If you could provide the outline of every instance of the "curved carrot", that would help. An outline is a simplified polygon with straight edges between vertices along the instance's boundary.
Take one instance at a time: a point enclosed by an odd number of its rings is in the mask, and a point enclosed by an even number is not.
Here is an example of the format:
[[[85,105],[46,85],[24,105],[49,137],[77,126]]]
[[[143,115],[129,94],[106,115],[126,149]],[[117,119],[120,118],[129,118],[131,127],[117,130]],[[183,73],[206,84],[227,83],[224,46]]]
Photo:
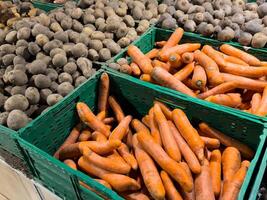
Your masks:
[[[132,74],[135,76],[140,76],[141,75],[141,71],[139,67],[136,63],[132,62],[130,65],[130,66],[132,70]]]
[[[180,189],[181,194],[183,199],[186,200],[195,200],[195,199],[194,184],[193,186],[193,190],[190,192],[185,192],[184,190]],[[192,177],[192,175],[189,167],[186,162],[180,162],[180,164],[185,170],[188,175],[188,176]],[[200,170],[201,172],[201,167]]]
[[[127,116],[123,119],[121,121],[118,125],[112,132],[109,137],[109,140],[113,140],[115,139],[122,140],[127,133],[129,129],[129,125],[132,119],[132,116],[129,115]]]
[[[218,150],[214,150],[211,152],[210,165],[210,170],[212,182],[212,186],[215,197],[218,197],[220,195],[221,189],[221,152]]]
[[[160,67],[168,71],[170,70],[171,65],[167,63],[162,62],[156,59],[152,61],[153,68],[154,67]]]
[[[65,161],[64,159],[64,163],[70,167],[71,168],[75,170],[77,170],[77,166],[75,162],[74,161],[70,159],[66,159]]]
[[[145,132],[150,134],[150,132],[148,128],[140,121],[137,119],[133,119],[131,123],[131,125],[136,132],[145,131]]]
[[[155,142],[159,144],[161,147],[162,145],[162,143],[160,134],[157,123],[156,124],[156,119],[155,119],[153,107],[152,107],[149,112],[149,123],[151,132],[151,136],[154,138]]]
[[[156,58],[157,57],[160,50],[155,48],[151,50],[147,53],[144,55],[150,59]]]
[[[188,64],[187,65],[176,73],[175,72],[174,77],[178,80],[183,81],[185,79],[193,72],[194,68],[194,62]]]
[[[88,141],[90,138],[92,134],[88,129],[84,129],[86,130],[83,130],[79,136],[78,140],[79,142],[84,141]]]
[[[194,129],[187,117],[185,113],[182,110],[178,109],[174,109],[172,113],[174,123],[183,137],[187,142],[190,147],[196,155],[198,159],[202,162],[204,159],[204,143],[202,139],[200,137],[196,129]]]
[[[138,192],[129,194],[128,193],[124,194],[119,194],[121,195],[127,200],[149,200],[149,198],[144,194],[140,192]]]
[[[186,52],[181,55],[182,62],[188,64],[193,62],[194,60],[194,54],[190,52]]]
[[[229,62],[241,65],[248,66],[249,66],[247,63],[240,59],[236,57],[232,56],[227,56],[223,59],[227,62]]]
[[[215,61],[208,56],[204,53],[198,50],[194,52],[194,56],[195,60],[196,61],[205,69],[208,79],[211,85],[217,85],[223,82],[223,79],[220,73],[219,68]]]
[[[252,114],[256,114],[256,112],[260,106],[261,104],[261,95],[258,93],[254,93],[256,94],[253,94],[250,104],[251,104],[251,112]]]
[[[180,55],[176,53],[172,53],[172,55],[171,53],[168,59],[168,62],[172,68],[177,68],[181,67],[182,63]]]
[[[202,90],[206,87],[207,79],[206,73],[202,66],[198,65],[195,65],[192,77],[192,81],[195,87],[199,89],[203,89]]]
[[[224,44],[220,46],[220,50],[224,53],[230,56],[233,56],[238,58],[249,64],[249,65],[256,66],[261,64],[261,61],[254,56],[241,50],[236,48],[232,46],[227,44]]]
[[[180,41],[183,35],[184,31],[182,28],[177,28],[171,35],[168,40],[167,40],[165,45],[163,46],[162,51],[166,51],[165,50],[178,44]]]
[[[127,163],[131,166],[132,169],[137,170],[138,166],[137,162],[135,158],[130,152],[128,147],[123,142],[120,147],[119,146],[118,151],[121,156],[125,161]]]
[[[173,123],[174,122],[168,121],[169,126],[174,136],[176,142],[180,150],[183,157],[187,163],[189,167],[193,173],[197,174],[201,172],[201,166],[197,158],[186,142],[181,135]]]
[[[162,85],[170,88],[188,95],[194,97],[196,96],[193,91],[186,86],[180,81],[175,78],[175,77],[165,70],[159,67],[155,67],[152,72],[152,77],[155,81],[160,83]]]
[[[76,106],[78,113],[79,116],[81,120],[82,121],[88,126],[92,129],[100,132],[106,135],[107,136],[109,136],[110,132],[110,131],[106,125],[96,117],[90,109],[85,103],[79,102]]]
[[[131,130],[130,128],[127,134],[126,142],[127,146],[131,148],[132,146],[132,138],[133,134]]]
[[[109,117],[107,118],[106,118],[102,120],[104,124],[111,124],[115,121],[114,117]]]
[[[168,199],[177,200],[182,200],[182,198],[178,191],[175,187],[171,179],[168,174],[164,171],[162,170],[160,174],[162,180],[164,185],[165,191],[166,189],[166,195]]]
[[[151,76],[152,75],[147,74],[143,74],[140,76],[140,80],[147,82],[152,82],[153,83],[154,82]]]
[[[149,120],[150,122],[149,115],[145,115],[142,119],[142,123],[148,127],[150,128],[150,123]]]
[[[193,79],[187,78],[184,80],[183,79],[183,83],[189,88],[193,90],[198,90],[198,89],[194,84],[192,80]],[[197,94],[198,96],[198,93],[194,92],[196,96]]]
[[[260,105],[257,110],[255,114],[260,116],[264,116],[267,115],[267,87],[265,87],[262,95],[262,99],[261,100]]]
[[[133,62],[135,62],[140,68],[143,73],[145,73],[150,74],[153,68],[151,62],[151,60],[142,53],[139,48],[133,45],[130,45],[128,48],[127,52],[130,57],[132,58]]]
[[[146,133],[147,132],[138,132],[137,134],[137,138],[143,149],[158,163],[160,167],[168,173],[174,180],[178,182],[183,189],[187,192],[188,192],[192,191],[193,187],[193,182],[192,177],[189,177],[187,173],[181,165],[177,162],[170,158],[167,154],[162,148],[162,147],[155,142],[151,135]]]
[[[158,125],[162,142],[164,148],[167,154],[173,159],[178,162],[181,161],[181,154],[177,144],[171,131],[167,120],[162,111],[161,110],[160,106],[156,103],[153,109],[155,118]]]
[[[216,149],[220,147],[220,141],[218,139],[206,137],[205,136],[201,136],[201,138],[204,142],[206,147],[212,149]]]
[[[101,133],[97,131],[96,131],[92,133],[91,138],[93,140],[99,142],[107,141],[107,140],[106,136]]]
[[[168,120],[172,120],[172,112],[169,107],[168,107],[163,103],[159,101],[154,101],[154,104],[158,104],[160,107],[163,113]]]
[[[155,42],[155,46],[162,48],[167,42],[168,41],[157,41],[159,42]]]
[[[199,124],[199,127],[202,132],[203,133],[208,137],[219,139],[221,144],[222,144],[225,146],[229,147],[231,146],[236,148],[241,152],[242,156],[248,159],[250,159],[254,156],[254,152],[251,148],[244,144],[220,132],[219,131],[212,128],[207,124],[202,122],[202,123]]]
[[[204,100],[218,104],[235,108],[240,106],[242,104],[242,100],[240,94],[238,93],[229,93],[225,94],[219,94],[211,96],[210,96]]]
[[[226,62],[224,58],[228,56],[216,50],[212,47],[208,45],[204,45],[202,49],[203,54],[204,53],[214,61],[217,65],[221,67],[221,66],[225,66]]]
[[[101,74],[99,86],[98,103],[98,112],[105,111],[107,110],[108,101],[109,91],[109,87],[110,83],[108,74],[105,72]]]
[[[106,111],[102,111],[100,112],[95,116],[100,120],[103,121],[106,115]]]
[[[155,199],[164,199],[165,195],[165,190],[156,166],[153,161],[147,153],[143,150],[138,141],[137,136],[138,135],[134,135],[133,138],[133,144],[135,155],[145,184],[151,196]]]
[[[118,122],[120,122],[125,116],[123,111],[121,107],[117,101],[113,96],[109,96],[108,101],[111,108]]]

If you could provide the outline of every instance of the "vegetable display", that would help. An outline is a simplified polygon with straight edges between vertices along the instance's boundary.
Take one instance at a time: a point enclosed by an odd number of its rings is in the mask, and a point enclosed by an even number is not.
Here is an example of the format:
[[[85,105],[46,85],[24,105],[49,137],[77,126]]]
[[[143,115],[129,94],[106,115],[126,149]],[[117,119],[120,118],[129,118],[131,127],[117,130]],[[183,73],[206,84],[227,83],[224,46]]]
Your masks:
[[[153,106],[140,121],[133,116],[124,114],[123,108],[109,92],[110,85],[108,76],[105,72],[101,75],[98,92],[99,96],[96,116],[84,102],[78,102],[76,107],[81,122],[73,129],[65,141],[55,153],[54,157],[60,160],[73,169],[81,171],[89,175],[104,186],[114,190],[125,199],[206,199],[214,199],[220,196],[224,199],[236,199],[246,175],[250,161],[254,155],[254,151],[247,146],[212,128],[207,124],[203,122],[197,125],[191,123],[184,112],[180,109],[172,110],[161,102],[155,101]],[[79,182],[83,187],[102,195],[82,182]],[[105,120],[110,118],[114,120]]]
[[[201,46],[199,43],[189,43],[179,44],[183,34],[183,29],[177,28],[172,34],[167,41],[163,41],[155,42],[155,47],[146,54],[142,53],[135,45],[129,45],[127,53],[130,58],[130,64],[128,64],[128,60],[124,58],[119,58],[117,62],[120,66],[120,71],[135,76],[144,81],[153,83],[170,88],[183,93],[192,97],[196,97],[210,102],[242,110],[260,116],[264,116],[267,114],[266,101],[267,82],[265,78],[267,74],[267,66],[265,62],[246,52],[227,44],[221,45],[218,50],[208,45]],[[123,71],[121,68],[127,64],[129,71]],[[134,73],[134,71],[140,71],[140,73]]]

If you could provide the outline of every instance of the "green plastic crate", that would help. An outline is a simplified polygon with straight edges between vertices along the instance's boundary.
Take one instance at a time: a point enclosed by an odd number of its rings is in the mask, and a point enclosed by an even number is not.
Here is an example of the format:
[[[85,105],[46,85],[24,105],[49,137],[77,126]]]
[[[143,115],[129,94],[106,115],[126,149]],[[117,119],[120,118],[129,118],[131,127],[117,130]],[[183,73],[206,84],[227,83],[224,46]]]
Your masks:
[[[64,141],[71,130],[79,120],[75,108],[77,102],[81,101],[87,103],[93,111],[97,105],[97,95],[99,78],[103,70],[101,70],[88,81],[81,86],[81,87],[58,104],[32,122],[25,128],[20,131],[20,137],[18,141],[26,156],[28,164],[32,170],[36,179],[63,198],[70,199],[95,199],[96,197],[92,197],[92,193],[79,185],[79,181],[82,181],[98,191],[103,195],[111,199],[121,199],[116,193],[106,188],[95,182],[88,176],[78,171],[74,170],[52,157],[53,154]],[[222,110],[216,107],[209,105],[204,105],[203,102],[195,101],[185,96],[179,96],[161,89],[152,85],[148,85],[124,74],[108,71],[111,84],[111,92],[115,97],[119,97],[120,104],[126,112],[138,118],[146,114],[152,105],[154,100],[162,101],[172,108],[178,108],[183,109],[194,124],[200,121],[205,121],[215,128],[247,144],[256,151],[255,157],[252,161],[240,194],[239,199],[243,199],[247,194],[251,181],[256,175],[255,169],[260,164],[259,159],[261,156],[263,147],[266,145],[266,135],[263,124],[258,120],[227,110]]]
[[[45,11],[46,12],[48,12],[55,9],[60,8],[64,5],[60,4],[50,3],[46,3],[39,1],[35,0],[33,1],[32,2],[33,6],[36,8],[38,8]]]

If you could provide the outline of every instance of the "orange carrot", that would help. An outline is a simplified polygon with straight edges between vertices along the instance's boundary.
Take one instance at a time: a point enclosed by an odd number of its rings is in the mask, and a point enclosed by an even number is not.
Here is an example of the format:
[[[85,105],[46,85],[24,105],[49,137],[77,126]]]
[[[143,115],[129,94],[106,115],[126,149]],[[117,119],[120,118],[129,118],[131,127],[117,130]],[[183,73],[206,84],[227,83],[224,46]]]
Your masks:
[[[160,48],[164,46],[167,42],[168,41],[157,41],[159,42],[155,42],[155,46],[160,47]]]
[[[183,189],[179,188],[180,191],[183,199],[186,200],[195,200],[194,185],[193,186],[193,190],[190,192],[185,192]],[[192,175],[189,167],[186,162],[180,162],[181,165],[185,170],[189,177],[192,177]],[[201,172],[201,167],[200,170]]]
[[[182,200],[182,198],[180,194],[176,189],[171,179],[168,174],[164,171],[162,170],[160,174],[162,180],[164,185],[164,187],[166,191],[166,195],[168,199],[173,200]]]
[[[143,74],[140,76],[140,80],[147,82],[154,82],[151,76],[152,75],[147,74]]]
[[[167,63],[162,62],[156,59],[152,61],[153,68],[154,67],[160,67],[168,71],[170,70],[171,65]]]
[[[88,129],[84,129],[86,130],[83,130],[79,136],[78,140],[79,142],[84,141],[88,141],[92,134]]]
[[[128,146],[123,143],[122,143],[120,147],[118,149],[119,154],[120,154],[127,164],[128,163],[131,167],[132,169],[137,170],[138,166],[137,162],[135,158],[129,151],[129,150]]]
[[[110,189],[111,189],[111,187],[109,183],[104,180],[100,179],[94,179],[95,181],[101,184]]]
[[[144,194],[140,192],[136,192],[136,193],[127,194],[129,193],[124,194],[120,194],[120,195],[127,200],[149,200],[149,198]]]
[[[105,111],[107,110],[108,101],[109,91],[109,87],[110,83],[108,74],[105,72],[101,74],[99,86],[98,103],[98,112]]]
[[[187,64],[186,66],[176,73],[175,72],[174,77],[178,80],[183,81],[185,79],[193,72],[194,68],[194,62]]]
[[[189,177],[187,173],[181,165],[177,162],[170,158],[167,154],[162,148],[161,146],[156,143],[151,135],[145,132],[138,132],[137,134],[137,138],[143,149],[158,163],[160,167],[170,175],[174,180],[178,182],[183,189],[187,192],[188,192],[192,191],[193,187],[193,182],[192,177]]]
[[[192,80],[193,79],[187,78],[184,80],[183,79],[183,83],[189,88],[193,90],[197,90],[198,89],[194,84]],[[195,95],[197,95],[199,94],[195,92]]]
[[[150,59],[156,58],[158,55],[159,51],[160,50],[155,48],[151,50],[147,53],[144,55]]]
[[[103,121],[106,115],[106,111],[102,111],[100,112],[95,116],[100,120]]]
[[[205,87],[207,82],[207,78],[206,73],[202,66],[198,65],[197,64],[194,68],[192,79],[192,81],[195,87],[199,89],[202,89],[202,91]]]
[[[211,85],[217,85],[222,83],[223,81],[223,79],[220,73],[218,66],[215,61],[208,56],[204,53],[198,50],[194,52],[194,56],[195,60],[196,61],[205,69],[208,79]]]
[[[236,48],[232,46],[227,44],[224,44],[220,46],[220,50],[224,53],[230,56],[233,56],[238,58],[249,64],[249,65],[256,66],[261,64],[261,61],[254,56],[241,50]]]
[[[208,137],[219,139],[221,144],[222,144],[225,146],[229,147],[231,146],[236,148],[241,152],[242,156],[248,159],[250,159],[254,156],[254,152],[251,148],[244,144],[220,132],[219,131],[212,128],[207,124],[205,123],[200,123],[199,126],[200,130]]]
[[[152,77],[154,80],[162,85],[175,90],[186,94],[193,97],[197,96],[192,92],[193,91],[186,86],[180,81],[175,78],[175,77],[165,70],[159,67],[155,67],[152,72]]]
[[[114,117],[109,117],[107,118],[106,118],[102,120],[104,124],[111,124],[115,121]]]
[[[180,150],[183,157],[187,163],[192,172],[196,174],[200,173],[201,169],[200,163],[199,162],[197,158],[186,142],[181,135],[173,123],[174,122],[168,121],[168,123],[173,135],[174,135],[175,140]]]
[[[267,85],[264,89],[262,96],[262,98],[259,106],[255,114],[260,116],[264,116],[267,115]]]
[[[255,114],[259,107],[260,107],[261,103],[261,95],[258,93],[254,93],[252,97],[252,99],[250,103],[251,105],[251,113],[254,114]]]
[[[241,162],[241,157],[240,153],[237,148],[231,147],[227,147],[224,151],[222,155],[222,161],[223,175],[223,179],[224,181],[231,180],[233,176],[238,170],[240,168]]]
[[[106,136],[101,133],[97,131],[96,131],[92,133],[91,138],[92,140],[100,142],[107,141],[107,140]]]
[[[190,147],[196,155],[198,159],[202,162],[204,159],[204,143],[202,139],[200,137],[196,129],[194,129],[187,117],[185,113],[182,110],[178,109],[174,109],[172,113],[174,123],[183,137],[187,142]]]
[[[163,113],[168,120],[172,120],[172,112],[169,107],[168,107],[163,103],[159,101],[154,101],[154,104],[158,104],[160,107]]]
[[[130,128],[129,131],[128,131],[126,140],[127,146],[131,148],[132,146],[132,138],[133,134]]]
[[[92,129],[100,132],[107,136],[110,134],[110,131],[106,125],[101,121],[97,118],[96,117],[90,109],[85,103],[79,102],[76,106],[78,113],[79,116],[81,120],[82,121],[88,126]]]
[[[157,169],[156,166],[153,161],[147,153],[143,150],[138,141],[137,136],[138,135],[134,135],[133,138],[133,143],[135,155],[145,184],[151,196],[155,199],[164,199],[165,196],[165,192],[164,187]]]
[[[149,115],[145,115],[142,119],[142,123],[148,127],[150,128],[150,123],[149,120],[150,122]]]
[[[54,154],[53,156],[58,159],[59,159],[59,152],[65,147],[71,144],[74,144],[77,140],[80,134],[80,125],[77,125],[77,126],[73,128],[69,135],[64,142],[58,149]]]
[[[139,48],[133,45],[130,45],[128,48],[127,52],[130,57],[132,58],[133,62],[135,62],[140,68],[143,73],[145,73],[150,74],[153,68],[151,62],[151,60],[142,53]]]
[[[238,93],[229,93],[225,94],[219,94],[207,97],[205,100],[211,102],[218,104],[235,108],[240,106],[242,104],[242,100],[240,94]]]
[[[209,166],[209,162],[205,159],[204,158],[203,164],[201,168],[201,173],[197,175],[196,175],[194,187],[195,189],[196,200],[215,200],[215,197],[213,191],[212,185],[212,181]]]
[[[218,150],[214,150],[211,152],[210,165],[210,170],[212,182],[212,186],[214,194],[217,198],[220,194],[221,188],[221,152]]]
[[[201,138],[204,142],[206,147],[212,149],[216,149],[220,147],[220,141],[218,139],[212,138],[201,136]]]
[[[148,128],[140,121],[137,119],[133,119],[131,123],[131,125],[136,132],[145,131],[145,132],[150,134],[150,132]]]
[[[172,55],[171,53],[168,59],[168,63],[170,63],[170,66],[173,68],[177,68],[181,67],[182,63],[180,55],[176,53],[172,53]]]
[[[177,28],[171,35],[168,40],[167,40],[165,45],[163,47],[161,51],[163,52],[167,49],[176,45],[179,43],[183,35],[184,31],[182,28]]]
[[[141,75],[141,71],[139,67],[136,63],[132,62],[130,65],[130,66],[132,70],[132,74],[135,76],[140,76]]]
[[[70,167],[71,168],[75,170],[77,170],[77,166],[75,162],[74,161],[70,159],[66,159],[65,161],[64,159],[64,163]]]
[[[181,55],[182,62],[188,64],[193,62],[194,60],[194,54],[190,52],[186,52]]]
[[[153,107],[152,107],[149,112],[149,123],[151,132],[151,136],[154,138],[155,142],[159,144],[161,147],[162,145],[162,143],[160,134],[157,123],[156,122],[155,116],[154,113]]]
[[[115,139],[122,140],[127,133],[129,129],[129,125],[132,119],[132,116],[129,115],[127,116],[123,119],[122,120],[115,129],[114,129],[109,137],[109,140],[113,140]]]
[[[240,59],[236,57],[232,56],[227,56],[223,59],[227,62],[229,62],[241,65],[248,66],[249,66],[247,63]]]
[[[123,111],[121,107],[117,101],[113,96],[109,96],[108,101],[111,108],[112,109],[115,116],[118,122],[120,122],[125,116]]]

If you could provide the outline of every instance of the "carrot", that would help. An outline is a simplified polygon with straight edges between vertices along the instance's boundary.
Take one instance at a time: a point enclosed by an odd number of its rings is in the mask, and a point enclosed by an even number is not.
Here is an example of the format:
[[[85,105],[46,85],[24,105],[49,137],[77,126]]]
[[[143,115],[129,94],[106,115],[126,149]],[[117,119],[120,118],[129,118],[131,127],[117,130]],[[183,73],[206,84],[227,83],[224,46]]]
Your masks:
[[[170,54],[168,59],[168,63],[170,63],[170,67],[174,68],[178,68],[181,67],[182,63],[182,61],[180,55],[176,53],[171,53],[173,54]]]
[[[257,110],[255,114],[260,116],[264,116],[267,115],[267,85],[264,89],[262,96],[262,98],[260,104],[260,105]]]
[[[140,76],[141,75],[141,71],[139,67],[136,63],[132,62],[130,65],[130,66],[132,70],[132,74],[135,76]]]
[[[187,163],[192,172],[196,174],[200,173],[201,169],[200,163],[199,162],[197,158],[186,142],[181,135],[173,123],[174,122],[168,121],[168,123],[173,135],[174,135],[174,138],[180,150],[183,157]]]
[[[179,188],[183,199],[186,200],[195,200],[194,185],[193,186],[193,190],[190,192],[185,192],[183,189]],[[180,162],[181,165],[185,170],[188,175],[188,176],[192,177],[192,175],[189,167],[186,162]],[[201,172],[201,167],[200,170]]]
[[[241,157],[240,153],[237,148],[231,147],[227,147],[223,152],[222,156],[222,160],[223,176],[223,180],[226,181],[231,180],[233,176],[238,170],[240,168],[241,162]]]
[[[236,57],[232,56],[227,56],[223,59],[227,62],[229,62],[241,65],[248,66],[249,66],[247,63],[240,59]]]
[[[127,146],[131,148],[132,146],[132,140],[133,134],[130,128],[129,131],[128,131],[126,140]]]
[[[196,62],[197,61],[205,70],[207,75],[208,81],[209,81],[211,85],[217,85],[222,83],[223,81],[223,79],[220,73],[218,66],[215,61],[208,56],[204,53],[198,50],[194,52],[194,57]]]
[[[240,106],[242,104],[242,100],[240,94],[238,93],[229,93],[225,94],[219,94],[211,96],[210,96],[204,100],[209,101],[218,104],[235,108]]]
[[[154,112],[154,116],[158,125],[161,138],[163,146],[167,154],[173,159],[178,162],[181,161],[181,154],[177,144],[174,139],[174,137],[171,131],[166,118],[161,110],[160,106],[156,103],[154,106],[153,110]]]
[[[151,50],[147,53],[144,55],[150,59],[156,58],[158,55],[159,51],[160,50],[155,48]]]
[[[147,82],[154,82],[151,76],[152,75],[147,74],[143,74],[140,76],[140,80]]]
[[[92,133],[91,138],[92,140],[100,142],[107,141],[107,140],[106,136],[101,133],[97,131],[96,131]]]
[[[170,54],[175,53],[176,53],[180,55],[181,55],[186,52],[193,52],[197,50],[201,47],[201,44],[197,43],[186,43],[184,44],[176,45],[176,46],[169,48],[163,51],[160,51],[159,56],[160,60],[165,61],[165,63],[168,59],[170,55]]]
[[[260,106],[261,104],[261,94],[257,93],[254,93],[252,97],[252,99],[250,103],[251,105],[251,112],[252,114],[256,114],[256,112]]]
[[[150,134],[150,132],[148,128],[140,121],[137,119],[133,119],[131,123],[131,125],[136,132],[145,131],[145,132]]]
[[[194,68],[194,62],[188,64],[187,65],[176,73],[175,72],[174,76],[177,80],[182,81],[188,77],[193,72]]]
[[[84,123],[92,129],[100,132],[107,136],[110,134],[110,131],[106,125],[96,117],[90,109],[85,103],[79,102],[76,106],[78,113],[79,116],[81,120]]]
[[[189,146],[196,155],[198,159],[202,162],[204,159],[204,143],[202,139],[200,137],[196,129],[194,129],[187,117],[185,113],[182,110],[178,109],[174,109],[172,113],[173,119],[174,122],[179,131],[188,144]]]
[[[88,129],[84,129],[86,130],[83,130],[79,136],[78,141],[79,142],[84,141],[88,141],[90,138],[92,134]]]
[[[163,113],[168,120],[172,120],[172,112],[169,107],[168,107],[163,103],[159,101],[154,101],[154,104],[158,104],[160,107]]]
[[[168,174],[164,171],[162,170],[160,174],[162,181],[163,181],[164,187],[166,191],[166,195],[169,200],[182,200],[182,198],[180,194],[176,189],[171,179]]]
[[[135,155],[145,184],[151,196],[155,199],[164,199],[165,195],[165,192],[164,187],[157,169],[155,164],[148,154],[143,150],[138,141],[137,136],[138,135],[134,135],[133,138],[133,144]]]
[[[106,111],[102,111],[100,112],[95,116],[100,120],[103,121],[106,115]]]
[[[162,145],[162,143],[160,134],[157,123],[156,122],[155,116],[154,113],[153,107],[152,107],[149,112],[149,123],[151,132],[151,136],[154,138],[155,142],[159,144],[161,147]]]
[[[218,150],[214,150],[211,152],[210,165],[210,169],[212,184],[212,186],[215,197],[218,197],[220,195],[221,187],[221,152],[217,149]]]
[[[202,66],[198,65],[195,65],[193,73],[192,80],[193,83],[196,88],[201,89],[203,90],[205,87],[207,82],[207,78],[206,73]]]
[[[183,83],[189,88],[193,90],[197,90],[198,89],[194,84],[192,80],[193,79],[187,78],[184,80],[183,79]],[[195,92],[195,95],[197,95],[199,94]]]
[[[109,137],[109,140],[113,140],[115,139],[122,140],[127,133],[129,129],[129,125],[132,119],[132,116],[129,115],[127,116],[123,119],[121,121],[115,129],[114,129]]]
[[[109,183],[104,180],[100,179],[95,179],[93,180],[101,184],[110,189],[111,189],[111,187]]]
[[[167,49],[176,45],[179,43],[183,35],[184,31],[182,28],[177,28],[171,35],[167,41],[166,42],[161,51],[163,52]]]
[[[128,146],[123,143],[122,143],[120,147],[118,149],[119,154],[120,154],[125,161],[126,163],[130,165],[132,169],[137,170],[138,166],[137,162],[135,158],[130,152]]]
[[[71,168],[75,170],[77,170],[77,166],[75,162],[74,161],[70,159],[66,159],[65,161],[64,159],[64,163],[70,167]]]
[[[181,187],[187,192],[188,192],[192,191],[193,187],[193,182],[192,177],[189,177],[187,173],[181,165],[169,157],[165,151],[163,150],[161,146],[156,143],[151,135],[145,132],[138,132],[137,134],[137,138],[141,145],[144,150],[158,163],[160,167],[170,175],[174,180],[178,182]]]
[[[216,149],[220,147],[220,141],[217,139],[207,137],[201,136],[201,138],[204,142],[206,147],[212,149]]]
[[[104,124],[111,124],[115,121],[114,117],[109,117],[107,118],[106,118],[102,120]]]
[[[125,194],[120,194],[121,196],[127,200],[149,200],[149,198],[144,194],[140,192],[135,192],[137,193]]]
[[[194,60],[194,54],[190,52],[186,52],[181,55],[182,62],[188,64],[193,62]]]
[[[203,164],[201,168],[201,173],[195,176],[195,183],[194,185],[195,189],[196,200],[215,200],[215,197],[213,191],[212,185],[212,181],[209,166],[209,162],[205,159],[204,158]]]
[[[233,56],[238,58],[242,60],[250,65],[254,66],[261,65],[261,61],[254,56],[241,50],[236,48],[232,46],[227,44],[224,44],[220,46],[220,50],[224,53],[230,56]]]
[[[145,73],[150,74],[153,68],[151,62],[151,60],[142,53],[139,48],[133,45],[130,45],[128,48],[127,52],[130,57],[132,58],[133,62],[135,62],[140,68],[143,73]]]
[[[105,111],[107,110],[108,101],[109,91],[110,82],[108,74],[105,72],[101,74],[99,86],[98,103],[98,112]]]
[[[251,148],[244,144],[238,141],[233,138],[226,135],[210,127],[208,124],[204,123],[200,123],[199,126],[200,130],[205,134],[205,136],[218,139],[219,141],[220,139],[220,143],[227,147],[231,146],[236,148],[239,150],[243,157],[250,159],[254,156],[254,152]]]
[[[231,180],[231,181],[228,186],[225,190],[222,195],[222,200],[236,200],[238,197],[239,192],[246,176],[247,171],[249,166],[249,162],[247,161],[243,161],[240,168],[233,176]]]
[[[77,140],[80,134],[80,124],[76,126],[72,129],[72,130],[69,135],[64,142],[58,149],[54,154],[53,156],[58,159],[59,159],[59,152],[65,147],[71,144],[74,144]]]
[[[157,41],[159,42],[155,42],[155,46],[160,47],[160,48],[164,46],[167,42],[168,41]]]
[[[156,59],[152,61],[153,68],[154,67],[160,67],[168,71],[170,70],[171,66],[170,64],[162,62]]]
[[[155,81],[160,83],[162,85],[175,90],[186,94],[190,96],[194,97],[196,96],[193,91],[186,86],[180,81],[175,78],[175,77],[165,70],[159,67],[155,67],[152,72],[152,77]]]
[[[120,122],[125,116],[123,111],[121,107],[117,101],[113,96],[109,96],[108,101],[110,106],[113,111],[114,114],[117,121]]]
[[[260,67],[261,66],[267,66],[267,61],[261,61]]]

